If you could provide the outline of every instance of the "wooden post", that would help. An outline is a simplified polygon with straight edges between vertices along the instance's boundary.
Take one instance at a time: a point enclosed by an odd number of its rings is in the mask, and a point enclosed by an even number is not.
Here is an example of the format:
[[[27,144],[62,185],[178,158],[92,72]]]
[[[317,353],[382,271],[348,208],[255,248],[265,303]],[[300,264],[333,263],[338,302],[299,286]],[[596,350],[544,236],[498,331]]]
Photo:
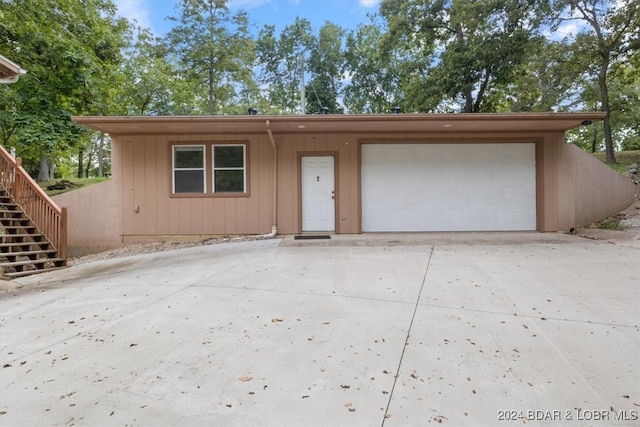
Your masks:
[[[16,169],[14,174],[13,191],[13,196],[15,203],[16,203],[20,204],[19,199],[19,190],[21,178],[20,180],[21,173],[20,175],[20,169],[22,165],[22,158],[17,156],[16,161]]]

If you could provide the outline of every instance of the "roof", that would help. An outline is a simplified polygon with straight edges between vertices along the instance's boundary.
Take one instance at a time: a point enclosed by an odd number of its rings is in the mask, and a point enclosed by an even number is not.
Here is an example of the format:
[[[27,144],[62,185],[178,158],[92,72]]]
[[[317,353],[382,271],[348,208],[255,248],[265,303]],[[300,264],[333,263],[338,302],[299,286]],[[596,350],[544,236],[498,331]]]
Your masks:
[[[24,75],[27,71],[22,69],[22,68],[2,55],[0,55],[0,83],[15,83],[18,79],[20,75]]]
[[[74,116],[71,120],[95,130],[115,135],[170,134],[253,134],[266,132],[267,126],[275,133],[303,133],[368,132],[385,133],[404,132],[507,132],[548,131],[561,132],[600,120],[605,117],[605,113],[512,113],[470,114],[396,114],[374,115],[235,115],[189,116]]]

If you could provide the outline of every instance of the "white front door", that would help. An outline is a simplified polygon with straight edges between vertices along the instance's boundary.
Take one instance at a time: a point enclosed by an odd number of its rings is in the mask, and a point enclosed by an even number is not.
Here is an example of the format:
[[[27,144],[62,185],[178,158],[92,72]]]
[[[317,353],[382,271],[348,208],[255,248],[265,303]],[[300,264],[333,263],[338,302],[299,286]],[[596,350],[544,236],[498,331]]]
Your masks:
[[[302,231],[335,231],[335,198],[334,175],[334,156],[306,156],[301,158]]]

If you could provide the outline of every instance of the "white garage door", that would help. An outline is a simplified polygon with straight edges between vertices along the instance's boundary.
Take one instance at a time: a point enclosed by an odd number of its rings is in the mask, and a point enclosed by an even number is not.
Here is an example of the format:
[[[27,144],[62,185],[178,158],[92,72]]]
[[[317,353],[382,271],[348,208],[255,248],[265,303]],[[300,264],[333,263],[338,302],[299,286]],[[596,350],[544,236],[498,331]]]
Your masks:
[[[484,143],[479,144],[363,144],[361,149],[362,169],[362,229],[366,232],[442,231],[469,231],[536,230],[536,198],[535,143]]]

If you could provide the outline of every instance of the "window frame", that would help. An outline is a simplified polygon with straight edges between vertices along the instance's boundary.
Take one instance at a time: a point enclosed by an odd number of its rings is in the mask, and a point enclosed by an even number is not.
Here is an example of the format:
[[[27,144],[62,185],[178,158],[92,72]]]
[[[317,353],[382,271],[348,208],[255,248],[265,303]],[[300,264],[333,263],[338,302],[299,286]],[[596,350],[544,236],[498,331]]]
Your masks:
[[[204,195],[208,194],[207,183],[207,144],[173,144],[171,149],[172,157],[171,163],[172,195],[176,196],[195,195]],[[176,192],[176,171],[202,171],[203,188],[203,192]],[[202,152],[202,168],[176,168],[176,152],[178,148],[201,148]]]
[[[211,193],[215,196],[229,196],[248,195],[247,168],[248,159],[247,152],[247,143],[211,143]],[[242,191],[216,191],[215,179],[216,177],[216,171],[226,171],[237,171],[242,170],[243,183],[243,187]],[[215,167],[215,152],[217,147],[242,147],[242,155],[243,163],[242,167]]]

